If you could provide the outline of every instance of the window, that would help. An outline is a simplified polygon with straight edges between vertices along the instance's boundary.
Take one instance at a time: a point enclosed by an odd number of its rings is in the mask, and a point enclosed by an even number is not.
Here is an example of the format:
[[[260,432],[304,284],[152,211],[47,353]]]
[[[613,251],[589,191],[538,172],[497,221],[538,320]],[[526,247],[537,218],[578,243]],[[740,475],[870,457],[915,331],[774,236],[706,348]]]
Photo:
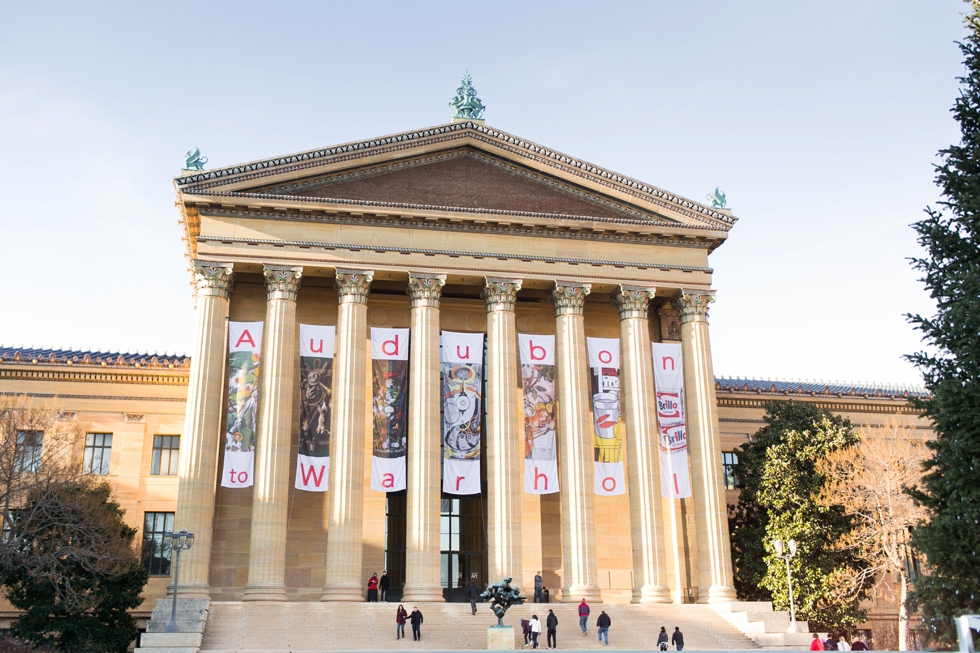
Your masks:
[[[737,454],[733,452],[722,452],[723,463],[724,479],[726,489],[737,489],[738,486],[736,472],[736,468],[738,464]]]
[[[83,461],[83,474],[104,475],[109,474],[110,457],[112,441],[112,434],[106,433],[87,433]]]
[[[171,549],[169,543],[165,541],[164,534],[174,530],[174,512],[147,512],[144,516],[144,523],[142,557],[142,565],[148,569],[151,576],[169,576],[170,570]]]
[[[180,436],[174,436],[154,435],[153,450],[151,472],[152,475],[166,475],[173,476],[177,474],[178,456],[179,450]]]
[[[24,430],[18,431],[15,452],[15,468],[18,473],[28,472],[32,473],[37,472],[40,466],[43,438],[43,431],[37,430]]]

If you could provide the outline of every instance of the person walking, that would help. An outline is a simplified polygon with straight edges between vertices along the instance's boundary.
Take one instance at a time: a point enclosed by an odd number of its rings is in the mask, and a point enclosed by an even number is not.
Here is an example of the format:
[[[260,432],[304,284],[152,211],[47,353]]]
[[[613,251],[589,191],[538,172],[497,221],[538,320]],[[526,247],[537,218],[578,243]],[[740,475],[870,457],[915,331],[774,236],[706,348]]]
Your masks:
[[[476,603],[480,593],[474,581],[471,580],[467,589],[467,596],[471,605],[472,615],[477,615],[477,608]]]
[[[547,637],[547,648],[550,650],[557,649],[556,636],[558,620],[552,609],[549,609],[549,613],[546,619]]]
[[[522,632],[524,640],[524,648],[527,648],[530,644],[530,637],[531,633],[530,626],[530,621],[522,618],[520,621],[520,625],[522,629]]]
[[[544,603],[543,594],[543,579],[541,575],[541,571],[538,571],[534,578],[534,588],[533,603]]]
[[[675,630],[671,638],[671,643],[675,645],[677,651],[683,650],[684,644],[684,638],[683,634],[680,630],[679,627],[675,627]]]
[[[413,635],[413,641],[421,641],[421,633],[420,629],[423,622],[423,615],[416,606],[413,606],[413,611],[409,618],[411,624]]]
[[[587,624],[590,613],[590,609],[584,597],[578,607],[578,611],[580,626],[583,636],[587,635]]]
[[[611,625],[611,620],[604,610],[601,613],[597,620],[597,626],[598,642],[604,642],[605,647],[609,645],[608,636],[608,630]]]
[[[368,583],[368,591],[367,602],[377,602],[378,598],[378,579],[376,571],[369,580]]]
[[[405,625],[408,614],[403,605],[399,604],[396,613],[396,640],[399,639],[404,638]]]
[[[380,600],[382,602],[386,602],[387,594],[390,584],[390,579],[388,578],[386,570],[384,570],[382,575],[379,580]]]
[[[530,622],[531,635],[532,645],[532,649],[537,649],[539,646],[538,642],[538,638],[541,632],[541,624],[538,619],[537,615],[532,615]]]
[[[659,633],[657,643],[658,649],[661,651],[667,651],[669,644],[669,638],[667,633],[665,627],[662,626]]]

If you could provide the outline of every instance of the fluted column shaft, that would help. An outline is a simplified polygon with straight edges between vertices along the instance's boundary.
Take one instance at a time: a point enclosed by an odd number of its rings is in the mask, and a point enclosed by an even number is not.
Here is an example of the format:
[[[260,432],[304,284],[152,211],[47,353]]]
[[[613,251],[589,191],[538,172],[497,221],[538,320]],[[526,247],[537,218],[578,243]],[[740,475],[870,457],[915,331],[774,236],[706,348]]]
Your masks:
[[[195,533],[195,546],[183,555],[180,584],[180,596],[191,598],[207,598],[209,594],[209,578],[218,454],[222,415],[225,398],[223,378],[226,365],[227,320],[233,276],[232,264],[194,261],[196,292],[195,337],[192,355],[178,475],[179,481],[175,525],[176,529]]]
[[[363,601],[362,581],[364,441],[367,436],[365,387],[370,366],[367,346],[367,298],[374,271],[336,269],[335,285],[338,293],[338,321],[336,335],[337,349],[334,366],[331,437],[331,466],[329,477],[326,578],[321,601]]]
[[[441,458],[439,362],[439,303],[446,276],[411,273],[407,291],[411,298],[409,421],[407,468],[406,578],[402,602],[443,601],[440,573]]]
[[[519,377],[515,306],[516,296],[521,287],[521,280],[487,278],[483,293],[487,307],[488,366],[487,435],[489,578],[497,581],[511,575],[519,585],[523,576],[521,521],[522,469],[523,459],[523,428],[522,409],[518,389]]]
[[[303,268],[286,268],[278,266],[265,266],[264,271],[267,293],[267,303],[259,396],[259,408],[256,435],[253,500],[248,577],[244,600],[266,600],[285,601],[285,553],[290,466],[291,427],[293,419],[293,393],[298,344],[296,316],[296,300]]]
[[[556,375],[558,395],[558,425],[559,437],[563,559],[563,575],[562,602],[577,602],[583,598],[591,602],[601,602],[598,580],[594,506],[594,448],[590,409],[589,371],[586,350],[583,313],[585,298],[590,292],[590,284],[558,282],[550,297],[555,305],[556,319]]]
[[[714,294],[683,291],[674,304],[681,312],[681,330],[688,441],[692,471],[692,488],[698,546],[699,602],[705,603],[724,602],[735,600],[729,535],[721,458],[720,432],[707,322],[708,304],[714,301]]]
[[[612,301],[619,309],[621,325],[622,374],[621,379],[626,436],[633,568],[633,603],[670,603],[670,595],[666,583],[666,561],[662,534],[663,528],[657,419],[648,314],[649,302],[654,296],[654,289],[622,286]]]

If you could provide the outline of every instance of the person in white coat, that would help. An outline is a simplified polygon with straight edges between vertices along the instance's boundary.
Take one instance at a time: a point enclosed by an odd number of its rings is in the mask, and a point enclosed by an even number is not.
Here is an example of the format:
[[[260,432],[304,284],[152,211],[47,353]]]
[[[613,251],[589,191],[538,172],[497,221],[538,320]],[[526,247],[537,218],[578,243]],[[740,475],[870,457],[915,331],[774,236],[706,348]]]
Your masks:
[[[531,633],[532,643],[532,649],[537,649],[539,646],[538,642],[538,638],[542,630],[540,621],[538,619],[537,615],[532,615],[530,622]]]

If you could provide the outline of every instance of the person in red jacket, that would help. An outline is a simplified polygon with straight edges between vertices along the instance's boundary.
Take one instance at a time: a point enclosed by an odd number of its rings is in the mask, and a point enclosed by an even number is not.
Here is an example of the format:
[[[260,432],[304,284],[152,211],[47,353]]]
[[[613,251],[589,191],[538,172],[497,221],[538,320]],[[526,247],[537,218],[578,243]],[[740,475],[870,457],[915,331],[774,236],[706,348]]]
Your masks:
[[[814,633],[812,642],[809,650],[814,651],[821,651],[825,650],[823,643],[817,633]]]
[[[578,613],[580,621],[580,626],[583,636],[587,635],[587,624],[590,613],[590,609],[584,597],[578,607]]]
[[[376,571],[369,580],[368,583],[368,591],[367,602],[378,602],[378,586],[379,580]]]

